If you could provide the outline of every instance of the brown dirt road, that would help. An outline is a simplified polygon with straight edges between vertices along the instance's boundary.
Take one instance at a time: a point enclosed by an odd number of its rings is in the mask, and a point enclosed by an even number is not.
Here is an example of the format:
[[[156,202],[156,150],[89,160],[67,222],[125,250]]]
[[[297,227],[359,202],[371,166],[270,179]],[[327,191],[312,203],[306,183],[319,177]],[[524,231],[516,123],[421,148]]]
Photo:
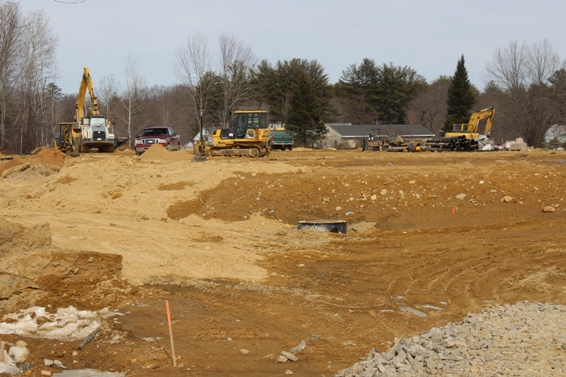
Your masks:
[[[194,163],[188,151],[170,152],[154,147],[139,158],[130,151],[67,157],[51,150],[0,162],[0,215],[0,315],[36,304],[52,310],[72,305],[80,309],[98,310],[106,306],[127,314],[107,323],[92,342],[73,356],[79,343],[25,338],[31,351],[29,375],[39,375],[44,358],[57,359],[69,367],[124,372],[129,376],[283,376],[288,369],[298,376],[329,376],[354,363],[373,348],[384,351],[395,338],[408,337],[462,318],[489,305],[524,301],[566,304],[566,179],[565,152],[407,153],[298,150],[272,153],[268,159],[227,158]],[[347,220],[348,233],[337,234],[295,229],[299,220]],[[165,300],[170,301],[177,367],[172,366]],[[283,363],[275,362],[281,351],[294,352],[300,360]],[[2,340],[16,342],[18,335],[1,335]],[[301,352],[292,351],[304,339],[307,344]],[[550,205],[554,212],[542,212]]]

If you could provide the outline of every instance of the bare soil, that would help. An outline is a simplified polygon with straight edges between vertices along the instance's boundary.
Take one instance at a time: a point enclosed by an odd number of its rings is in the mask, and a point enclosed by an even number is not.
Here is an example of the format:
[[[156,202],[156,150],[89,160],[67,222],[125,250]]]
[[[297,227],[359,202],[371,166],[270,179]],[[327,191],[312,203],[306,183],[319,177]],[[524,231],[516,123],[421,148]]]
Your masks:
[[[94,311],[107,307],[127,314],[106,322],[94,340],[78,351],[79,343],[3,335],[1,339],[10,342],[25,339],[31,352],[29,375],[40,375],[44,358],[59,360],[71,369],[90,368],[136,376],[274,376],[290,370],[297,376],[329,376],[351,365],[373,348],[385,352],[392,341],[456,321],[493,303],[502,304],[522,301],[566,304],[566,193],[565,151],[403,153],[307,150],[273,151],[267,159],[215,158],[195,163],[190,151],[169,152],[156,145],[139,157],[129,150],[108,154],[86,154],[73,158],[47,148],[32,156],[1,156],[0,172],[0,315],[38,304],[52,311],[65,306]],[[299,220],[346,220],[346,235],[296,228]],[[177,367],[173,366],[165,300],[170,304]],[[282,350],[298,355],[298,361],[275,362]],[[292,350],[304,340],[307,344],[301,352]]]

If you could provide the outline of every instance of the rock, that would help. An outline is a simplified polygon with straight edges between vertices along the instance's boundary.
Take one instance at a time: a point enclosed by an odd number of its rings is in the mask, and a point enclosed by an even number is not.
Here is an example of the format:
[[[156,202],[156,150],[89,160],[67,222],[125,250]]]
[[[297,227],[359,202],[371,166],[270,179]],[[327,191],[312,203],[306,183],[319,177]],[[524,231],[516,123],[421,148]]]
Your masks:
[[[454,197],[459,200],[463,200],[465,199],[467,195],[462,193],[463,194],[459,194]]]
[[[394,343],[388,351],[378,354],[374,350],[362,361],[336,373],[334,377],[405,376],[422,376],[426,375],[451,376],[475,376],[482,375],[481,371],[497,371],[502,375],[537,375],[537,371],[546,366],[545,355],[557,348],[566,349],[565,336],[561,335],[564,324],[564,315],[566,306],[550,304],[532,304],[524,302],[513,305],[493,306],[477,314],[468,314],[460,324],[450,324],[442,328],[436,327],[424,334],[406,339],[394,339]],[[556,339],[539,346],[527,348],[529,356],[533,362],[525,365],[525,354],[524,343],[517,340],[519,339]],[[561,360],[558,365],[559,370],[565,366]]]
[[[380,193],[383,197],[384,196],[387,195],[388,191],[387,189],[382,189]]]
[[[286,370],[285,373],[285,375],[291,375],[294,373],[290,370]]]
[[[289,360],[291,361],[295,361],[299,360],[299,358],[293,354],[282,350],[281,355],[285,357]]]
[[[371,200],[374,201],[377,199],[377,195],[373,194],[375,195],[371,195]]]
[[[284,355],[279,355],[276,360],[277,363],[286,363],[288,361],[287,357],[283,356]]]
[[[544,207],[542,211],[546,213],[550,213],[555,212],[555,208],[552,206],[548,206]]]
[[[306,345],[306,341],[304,340],[303,339],[300,343],[300,344],[293,348],[293,352],[294,352],[298,353],[303,351],[305,349]]]
[[[335,210],[338,211],[340,211],[342,208],[343,207],[337,206]]]
[[[240,349],[240,354],[245,355],[249,354],[250,352],[249,350],[245,349]]]
[[[18,364],[22,364],[27,359],[30,354],[30,351],[25,347],[12,346],[9,350],[8,354],[13,357],[14,361]]]
[[[511,203],[513,201],[513,197],[509,196],[504,196],[501,200],[501,202],[507,203]]]
[[[63,365],[61,361],[57,360],[54,360],[53,362],[53,366],[54,365],[62,369],[68,369],[67,367]]]

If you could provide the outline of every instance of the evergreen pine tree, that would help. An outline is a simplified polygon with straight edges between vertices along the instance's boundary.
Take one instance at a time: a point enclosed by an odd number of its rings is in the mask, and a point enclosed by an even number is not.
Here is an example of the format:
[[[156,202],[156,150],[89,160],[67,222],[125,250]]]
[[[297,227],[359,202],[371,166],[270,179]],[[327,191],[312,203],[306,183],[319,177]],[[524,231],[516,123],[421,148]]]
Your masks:
[[[314,93],[312,81],[306,73],[302,72],[299,76],[299,81],[296,89],[293,94],[290,104],[290,108],[286,127],[291,133],[295,134],[296,138],[304,145],[308,145],[313,142],[321,138],[327,133],[327,129],[322,121],[319,107],[317,103],[317,99]]]
[[[453,77],[451,79],[450,86],[448,90],[447,107],[447,116],[445,121],[443,130],[448,131],[452,130],[454,124],[468,123],[472,111],[471,111],[476,101],[475,93],[471,84],[468,78],[468,74],[465,65],[464,55],[462,55],[460,60],[458,61],[456,70]]]

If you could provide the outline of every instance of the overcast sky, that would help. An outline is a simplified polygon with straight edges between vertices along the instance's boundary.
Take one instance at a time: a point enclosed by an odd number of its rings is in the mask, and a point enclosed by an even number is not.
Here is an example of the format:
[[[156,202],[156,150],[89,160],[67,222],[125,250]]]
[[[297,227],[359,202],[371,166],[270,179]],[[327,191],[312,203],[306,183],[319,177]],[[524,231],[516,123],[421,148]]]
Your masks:
[[[96,88],[102,78],[112,74],[123,85],[125,67],[129,56],[137,63],[139,73],[149,85],[173,85],[178,82],[174,69],[176,51],[186,44],[189,37],[199,34],[207,36],[211,52],[218,56],[218,37],[223,34],[233,35],[251,47],[258,60],[265,59],[271,63],[296,58],[319,61],[328,75],[330,83],[335,83],[349,65],[358,64],[366,57],[372,59],[379,65],[390,62],[397,66],[409,66],[430,82],[442,75],[451,76],[454,72],[459,58],[463,53],[471,82],[482,90],[486,81],[485,66],[491,59],[496,48],[505,48],[512,40],[532,44],[547,39],[562,58],[566,58],[566,33],[564,29],[566,1],[562,0],[254,0],[86,0],[77,4],[65,4],[75,0],[20,0],[22,10],[43,9],[49,17],[53,33],[59,37],[57,50],[58,84],[66,94],[78,92],[84,66],[88,67]]]

